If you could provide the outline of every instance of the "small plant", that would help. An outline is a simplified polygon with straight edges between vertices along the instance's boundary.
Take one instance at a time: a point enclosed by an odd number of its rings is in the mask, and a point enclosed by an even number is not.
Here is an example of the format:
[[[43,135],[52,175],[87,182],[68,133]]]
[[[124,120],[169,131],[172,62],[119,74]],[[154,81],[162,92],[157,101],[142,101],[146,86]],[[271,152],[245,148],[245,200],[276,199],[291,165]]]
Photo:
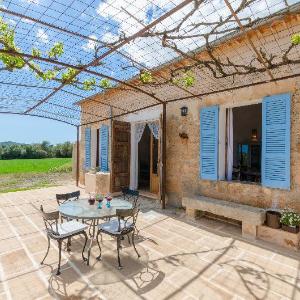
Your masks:
[[[94,88],[96,84],[96,79],[94,78],[90,79],[88,79],[84,80],[83,85],[83,89],[89,91],[93,89],[94,89]]]
[[[292,35],[291,40],[292,44],[295,45],[299,45],[300,43],[300,33],[299,33]]]
[[[289,211],[285,211],[284,213],[283,211],[280,221],[281,223],[287,226],[293,226],[291,227],[299,226],[300,224],[300,215],[295,212]]]
[[[76,76],[78,73],[78,71],[72,68],[68,68],[66,72],[62,74],[61,79],[63,83],[68,84],[69,84],[76,81]]]
[[[112,87],[112,86],[111,82],[107,79],[103,78],[105,79],[101,79],[99,83],[99,86],[104,89],[107,89]]]
[[[182,75],[172,79],[173,84],[187,88],[194,86],[196,79],[194,73],[191,71],[189,70],[185,72]]]
[[[140,74],[140,78],[141,82],[145,84],[150,83],[151,83],[153,79],[152,76],[151,72],[147,71],[142,71]]]

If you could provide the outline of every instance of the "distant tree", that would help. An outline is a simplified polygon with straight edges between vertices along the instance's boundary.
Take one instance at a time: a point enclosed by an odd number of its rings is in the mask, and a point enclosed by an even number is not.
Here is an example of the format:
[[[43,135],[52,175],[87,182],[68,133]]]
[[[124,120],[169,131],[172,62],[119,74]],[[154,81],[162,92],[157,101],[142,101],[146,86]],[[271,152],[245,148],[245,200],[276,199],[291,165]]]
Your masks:
[[[36,158],[36,159],[41,158],[54,157],[61,158],[65,158],[72,157],[72,151],[73,145],[69,142],[61,143],[63,144],[51,145],[48,141],[44,141],[40,144],[26,144],[26,145],[11,143],[4,143],[0,145],[0,159],[14,159],[21,158],[25,159]]]

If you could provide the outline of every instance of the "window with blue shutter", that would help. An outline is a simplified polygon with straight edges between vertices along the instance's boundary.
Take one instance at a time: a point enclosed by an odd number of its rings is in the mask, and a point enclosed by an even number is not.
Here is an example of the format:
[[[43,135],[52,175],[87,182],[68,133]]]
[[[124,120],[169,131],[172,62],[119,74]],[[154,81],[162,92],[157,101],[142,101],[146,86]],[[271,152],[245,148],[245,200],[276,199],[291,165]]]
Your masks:
[[[87,128],[89,127],[85,128],[85,169],[87,170],[91,168],[91,128]]]
[[[218,135],[219,127],[218,129],[219,117],[219,107],[217,106],[202,108],[200,112],[200,177],[203,179],[214,180],[218,180]]]
[[[262,183],[264,186],[276,188],[286,189],[290,189],[290,110],[291,94],[279,94],[265,97],[263,101],[262,134]]]
[[[99,138],[100,144],[99,151],[100,151],[99,155],[99,159],[100,171],[104,172],[108,172],[109,170],[109,126],[105,125],[101,125],[99,132]]]

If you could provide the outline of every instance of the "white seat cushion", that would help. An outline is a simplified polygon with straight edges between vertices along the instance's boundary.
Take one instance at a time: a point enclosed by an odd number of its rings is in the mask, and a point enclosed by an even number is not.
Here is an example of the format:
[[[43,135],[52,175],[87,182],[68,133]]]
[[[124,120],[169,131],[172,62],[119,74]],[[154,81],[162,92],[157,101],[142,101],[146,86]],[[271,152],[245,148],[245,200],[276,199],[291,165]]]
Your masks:
[[[60,237],[66,237],[77,233],[86,230],[88,227],[88,225],[84,224],[74,220],[66,222],[64,222],[58,225],[58,230]]]
[[[112,220],[98,225],[98,228],[103,231],[113,234],[117,234],[121,233],[118,230],[119,224],[117,219],[114,219]],[[121,230],[123,230],[125,225],[125,221],[124,220],[120,220]],[[127,222],[126,224],[126,228],[130,229],[132,228],[132,224],[131,222]]]

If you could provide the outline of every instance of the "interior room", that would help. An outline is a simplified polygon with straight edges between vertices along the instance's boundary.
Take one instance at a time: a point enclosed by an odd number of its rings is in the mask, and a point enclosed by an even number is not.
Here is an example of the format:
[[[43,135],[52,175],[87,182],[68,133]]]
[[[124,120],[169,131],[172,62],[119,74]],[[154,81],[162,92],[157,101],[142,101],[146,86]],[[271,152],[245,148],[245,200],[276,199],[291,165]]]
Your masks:
[[[232,180],[236,180],[243,181],[261,183],[261,148],[262,126],[262,104],[251,105],[231,108],[227,112],[227,132],[232,133],[232,138],[230,133],[227,136],[228,145],[232,145],[232,151],[227,151],[227,162],[228,164],[232,163]],[[229,122],[231,118],[232,122]]]
[[[139,160],[138,169],[138,188],[141,190],[149,191],[150,189],[150,144],[151,132],[148,126],[145,126],[145,128],[141,139],[138,145],[138,156]]]

